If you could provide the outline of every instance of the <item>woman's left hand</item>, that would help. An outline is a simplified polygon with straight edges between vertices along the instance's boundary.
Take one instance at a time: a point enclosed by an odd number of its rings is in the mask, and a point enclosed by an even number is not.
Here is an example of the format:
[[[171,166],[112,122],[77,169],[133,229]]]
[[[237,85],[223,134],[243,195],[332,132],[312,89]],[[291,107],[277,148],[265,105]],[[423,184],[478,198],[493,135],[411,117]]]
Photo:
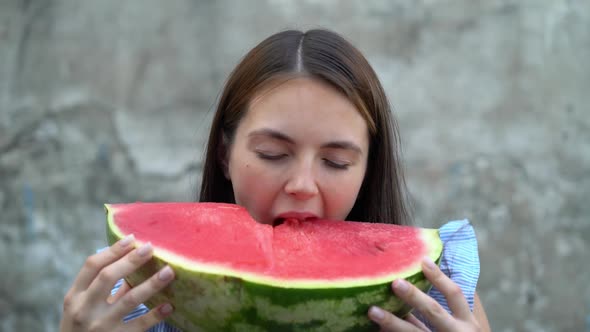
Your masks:
[[[451,316],[438,302],[408,282],[402,279],[395,280],[392,285],[393,290],[397,296],[421,313],[437,331],[482,331],[476,318],[471,311],[468,303],[459,286],[446,276],[432,260],[425,258],[422,264],[424,275],[445,297],[452,312]],[[412,314],[408,314],[404,320],[380,308],[374,306],[369,309],[369,318],[378,324],[382,331],[429,331],[429,329]]]

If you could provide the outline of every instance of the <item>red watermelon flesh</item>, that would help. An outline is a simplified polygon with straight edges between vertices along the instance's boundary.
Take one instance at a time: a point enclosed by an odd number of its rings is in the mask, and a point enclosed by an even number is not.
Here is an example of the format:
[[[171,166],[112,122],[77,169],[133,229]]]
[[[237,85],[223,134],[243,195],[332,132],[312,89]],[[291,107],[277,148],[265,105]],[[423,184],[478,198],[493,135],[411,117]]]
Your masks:
[[[438,235],[437,231],[389,224],[324,220],[298,221],[290,219],[275,227],[255,222],[244,208],[232,204],[210,203],[136,203],[106,205],[109,212],[109,226],[118,238],[133,233],[138,242],[152,242],[156,253],[173,261],[181,261],[186,268],[194,266],[195,270],[234,276],[253,281],[262,281],[266,284],[284,285],[287,279],[291,286],[312,287],[329,282],[344,287],[356,286],[390,280],[394,277],[403,277],[414,274],[420,270],[421,257],[428,255],[435,260],[440,256],[441,245],[428,246]]]

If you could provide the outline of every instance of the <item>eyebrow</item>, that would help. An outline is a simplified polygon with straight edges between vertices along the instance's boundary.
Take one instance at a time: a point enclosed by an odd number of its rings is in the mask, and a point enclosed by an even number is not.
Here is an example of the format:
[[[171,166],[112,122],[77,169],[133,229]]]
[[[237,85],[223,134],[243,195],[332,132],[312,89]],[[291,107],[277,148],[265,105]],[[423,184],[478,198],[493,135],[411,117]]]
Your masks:
[[[295,141],[290,137],[276,130],[268,128],[264,128],[262,129],[256,130],[249,133],[248,137],[259,136],[266,136],[292,144],[295,144]],[[362,154],[361,148],[357,145],[349,141],[332,141],[322,145],[321,148],[342,149],[347,150],[351,150],[360,154]]]

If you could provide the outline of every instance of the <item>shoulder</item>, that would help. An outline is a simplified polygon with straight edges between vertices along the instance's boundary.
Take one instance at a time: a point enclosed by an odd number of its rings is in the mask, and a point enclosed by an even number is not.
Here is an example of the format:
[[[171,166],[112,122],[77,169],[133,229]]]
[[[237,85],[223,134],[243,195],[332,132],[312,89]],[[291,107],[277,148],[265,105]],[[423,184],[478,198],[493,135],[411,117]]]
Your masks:
[[[463,293],[469,304],[471,309],[473,310],[474,301],[476,288],[480,272],[480,265],[478,247],[475,231],[469,220],[458,220],[448,222],[439,228],[440,236],[443,243],[443,254],[441,258],[440,265],[441,270],[462,289]],[[446,300],[442,294],[434,288],[428,294],[439,302],[445,309],[449,310]]]

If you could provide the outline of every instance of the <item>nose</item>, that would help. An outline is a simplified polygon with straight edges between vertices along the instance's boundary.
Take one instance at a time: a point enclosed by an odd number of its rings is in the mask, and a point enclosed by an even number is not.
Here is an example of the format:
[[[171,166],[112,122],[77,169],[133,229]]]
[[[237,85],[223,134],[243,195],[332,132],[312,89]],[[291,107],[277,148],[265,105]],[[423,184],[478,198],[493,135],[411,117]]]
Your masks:
[[[299,165],[291,174],[286,184],[284,189],[287,194],[293,197],[298,200],[307,200],[317,195],[319,191],[314,173],[312,167],[304,165]]]

